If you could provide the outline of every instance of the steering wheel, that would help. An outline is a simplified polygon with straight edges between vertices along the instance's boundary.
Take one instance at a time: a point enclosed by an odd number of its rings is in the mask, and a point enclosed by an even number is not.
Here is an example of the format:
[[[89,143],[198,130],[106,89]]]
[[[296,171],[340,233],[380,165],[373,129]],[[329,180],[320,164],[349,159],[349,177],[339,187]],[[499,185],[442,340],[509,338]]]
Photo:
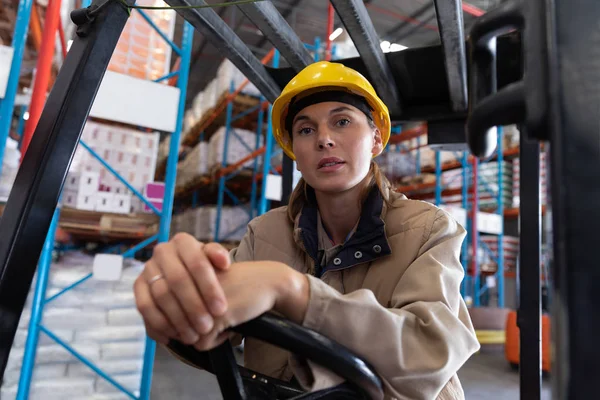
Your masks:
[[[368,393],[383,393],[382,382],[371,366],[344,347],[323,335],[275,315],[267,313],[255,319],[230,329],[247,337],[252,337],[302,356],[328,369],[347,381],[343,384],[329,389],[309,393],[305,392],[297,385],[265,376],[237,365],[230,342],[228,342],[208,352],[200,352],[191,346],[175,341],[169,342],[169,349],[188,362],[216,375],[224,400],[281,400],[285,399],[304,400],[370,399]]]

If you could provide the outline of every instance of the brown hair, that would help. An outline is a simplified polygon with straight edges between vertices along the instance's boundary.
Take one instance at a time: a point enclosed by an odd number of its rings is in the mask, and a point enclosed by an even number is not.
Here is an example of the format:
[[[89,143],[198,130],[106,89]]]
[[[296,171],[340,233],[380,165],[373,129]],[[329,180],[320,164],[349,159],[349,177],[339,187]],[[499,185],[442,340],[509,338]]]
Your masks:
[[[359,198],[359,208],[370,192],[372,188],[376,185],[381,193],[384,200],[388,207],[390,206],[390,200],[388,196],[388,190],[392,185],[383,173],[377,163],[373,159],[371,162],[369,171],[367,175],[369,181],[363,190]],[[290,196],[288,206],[288,216],[293,223],[304,206],[308,201],[308,194],[307,190],[309,186],[303,178],[301,178]]]

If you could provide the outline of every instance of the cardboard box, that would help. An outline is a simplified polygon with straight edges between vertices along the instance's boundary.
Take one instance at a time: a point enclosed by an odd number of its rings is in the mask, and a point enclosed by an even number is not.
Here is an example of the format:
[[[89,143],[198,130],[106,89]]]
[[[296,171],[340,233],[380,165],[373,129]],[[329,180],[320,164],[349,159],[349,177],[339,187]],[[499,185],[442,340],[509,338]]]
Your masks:
[[[132,199],[131,195],[123,194],[114,194],[112,209],[116,213],[129,214],[131,207],[131,199]]]
[[[83,210],[94,211],[96,207],[96,197],[99,192],[91,193],[79,193],[76,191],[68,190],[64,190],[62,196],[63,205],[72,208]]]
[[[90,171],[82,171],[84,172],[72,173],[68,175],[64,186],[65,190],[75,191],[80,194],[93,194],[98,191],[99,186],[100,182],[100,174],[96,172]]]
[[[113,208],[115,195],[113,193],[105,192],[99,192],[96,197],[96,211],[103,212],[113,212]]]

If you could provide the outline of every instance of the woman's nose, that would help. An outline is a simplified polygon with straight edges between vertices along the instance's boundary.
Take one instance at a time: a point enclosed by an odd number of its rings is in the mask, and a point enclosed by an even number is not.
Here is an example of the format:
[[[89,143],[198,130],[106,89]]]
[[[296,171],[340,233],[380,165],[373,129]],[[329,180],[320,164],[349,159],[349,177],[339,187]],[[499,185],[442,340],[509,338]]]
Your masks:
[[[331,136],[328,132],[320,132],[319,136],[318,137],[318,145],[319,149],[331,148],[335,147],[335,144]]]

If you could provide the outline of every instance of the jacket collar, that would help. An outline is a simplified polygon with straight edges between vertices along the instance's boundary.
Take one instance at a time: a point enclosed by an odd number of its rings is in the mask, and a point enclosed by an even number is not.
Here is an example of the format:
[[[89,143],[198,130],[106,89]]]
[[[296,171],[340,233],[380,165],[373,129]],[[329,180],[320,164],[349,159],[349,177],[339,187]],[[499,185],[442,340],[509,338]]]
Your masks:
[[[314,190],[307,185],[307,194],[308,200],[295,220],[294,237],[296,242],[311,258],[314,262],[316,267],[315,275],[319,276],[328,271],[346,269],[358,264],[371,262],[381,257],[392,254],[385,232],[385,219],[386,208],[383,196],[376,185],[372,188],[364,202],[361,215],[355,232],[350,239],[343,244],[338,254],[330,263],[320,270],[318,228],[318,208]]]

